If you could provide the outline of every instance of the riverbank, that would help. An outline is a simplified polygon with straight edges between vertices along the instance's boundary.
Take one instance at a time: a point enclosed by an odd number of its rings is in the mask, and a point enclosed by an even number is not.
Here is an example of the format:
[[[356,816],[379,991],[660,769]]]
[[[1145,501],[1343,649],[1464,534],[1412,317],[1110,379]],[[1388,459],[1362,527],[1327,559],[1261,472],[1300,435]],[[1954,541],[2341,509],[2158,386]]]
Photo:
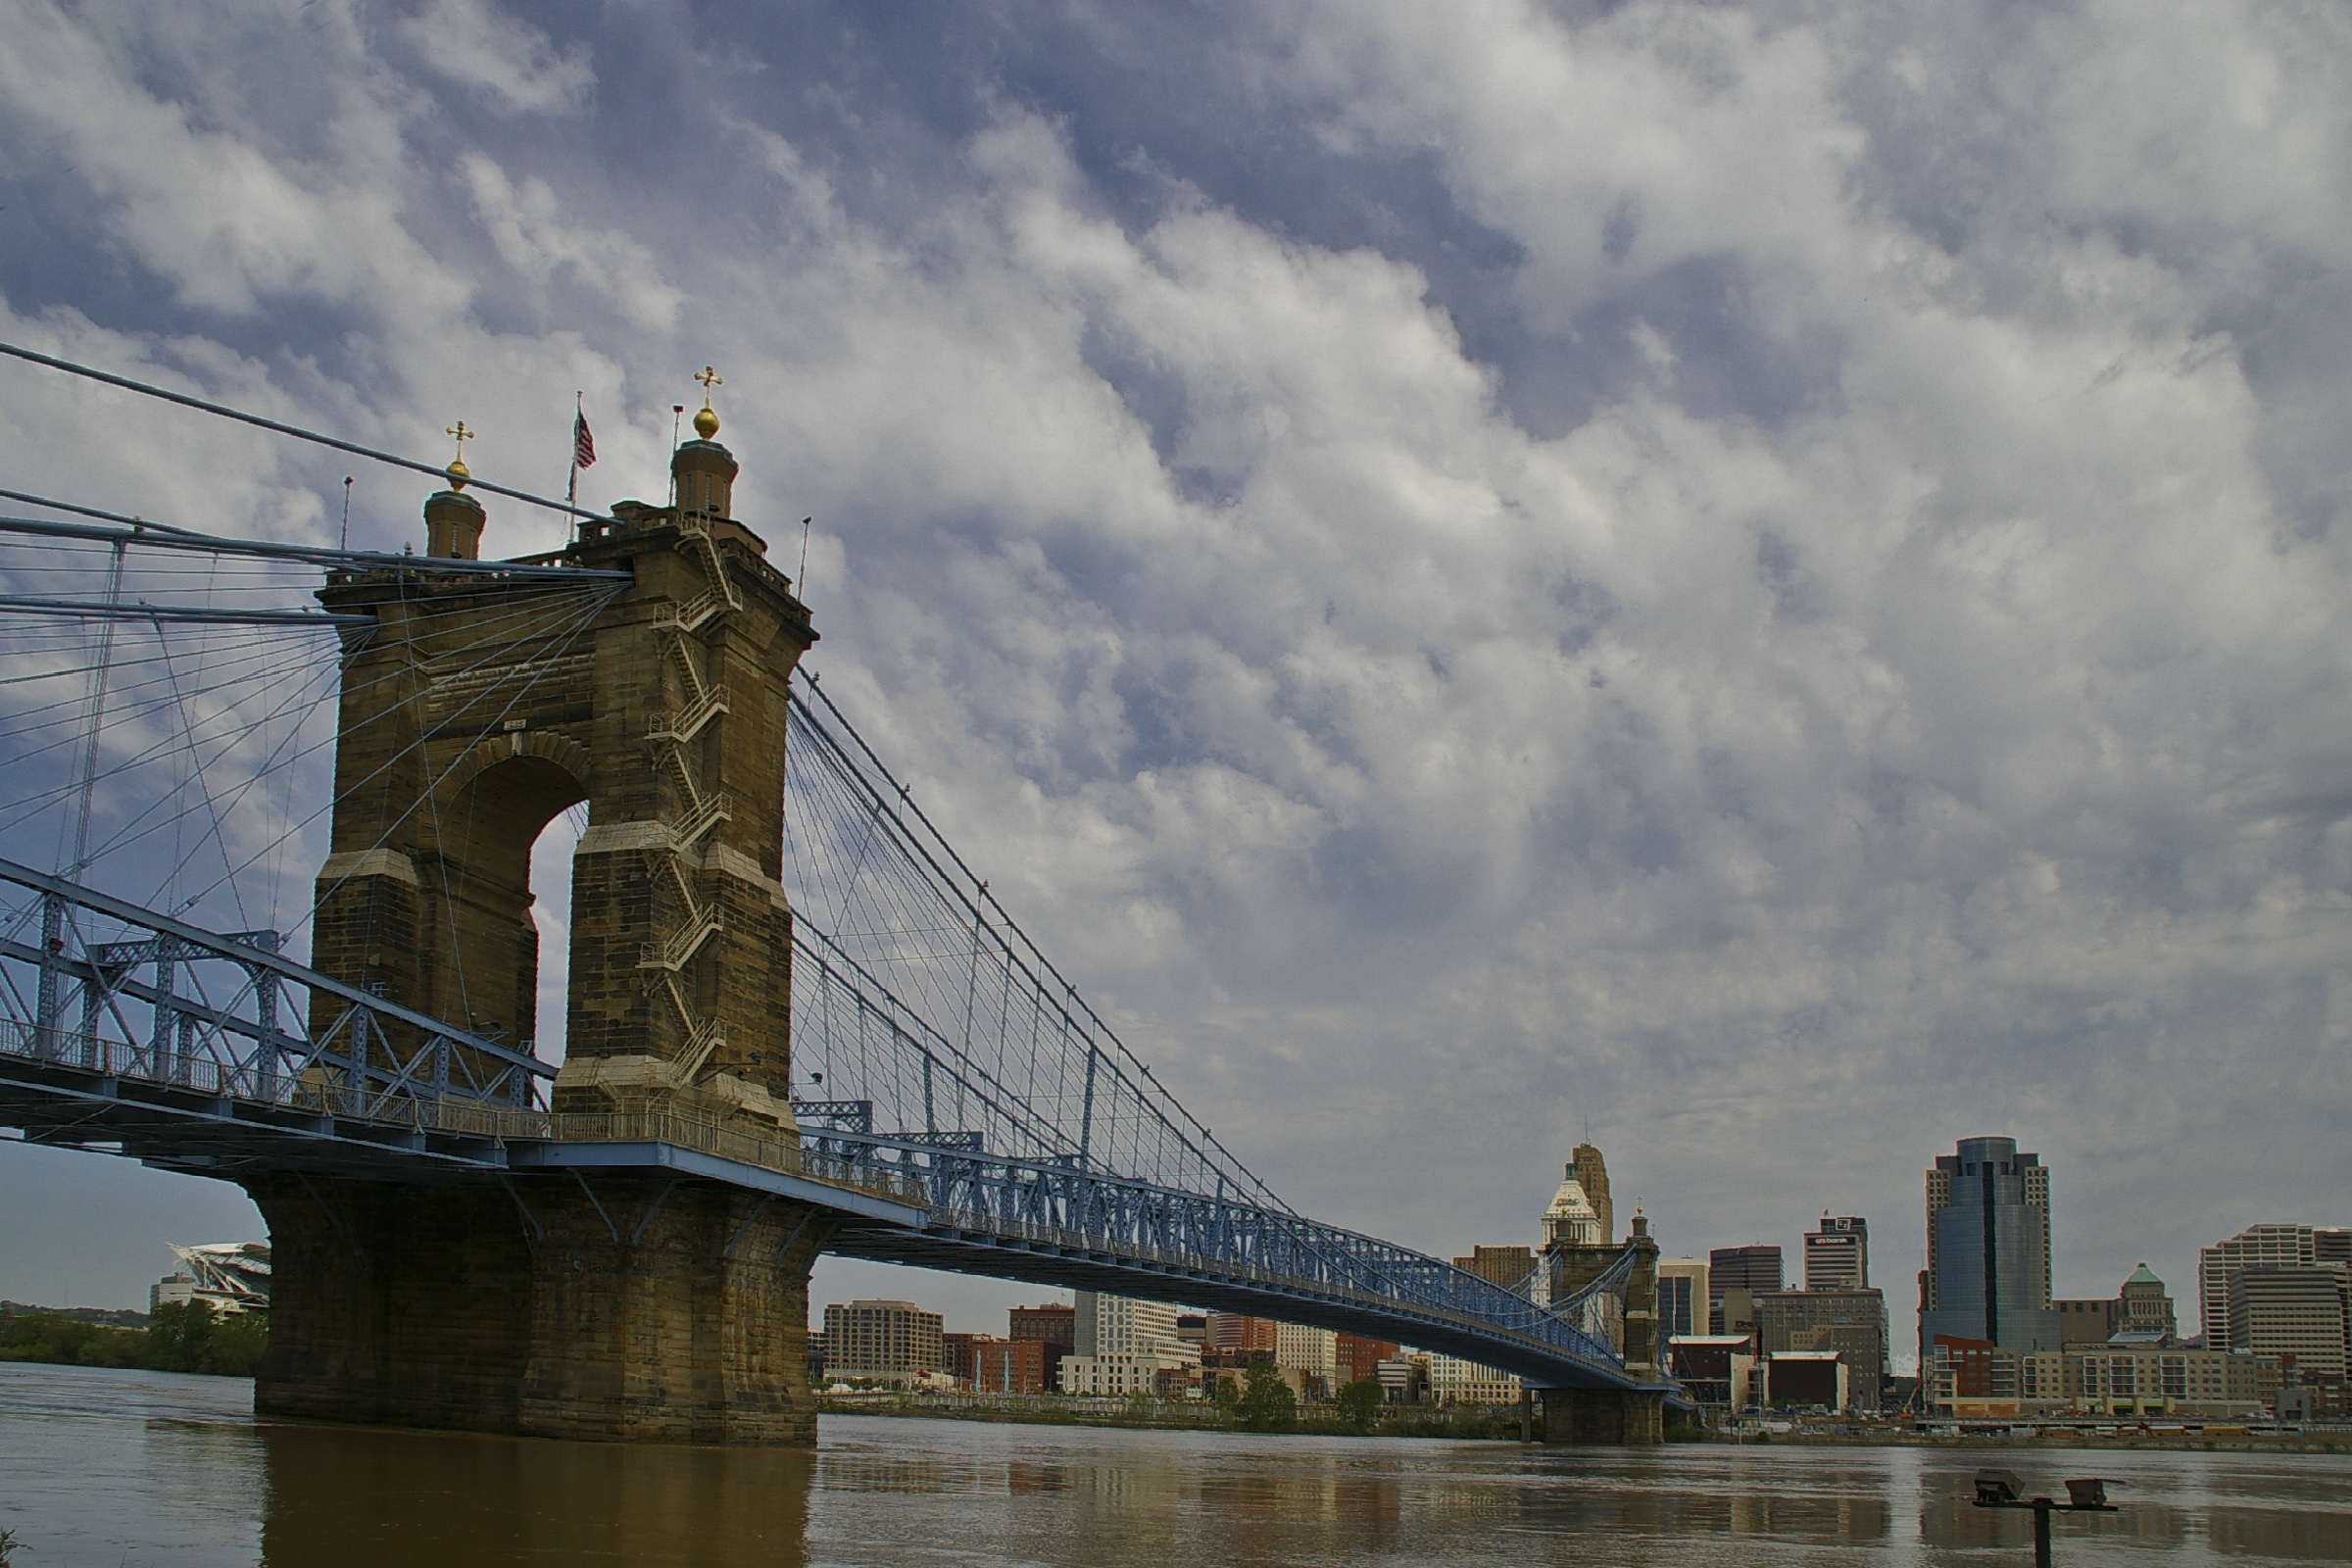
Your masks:
[[[2202,1432],[2154,1430],[2108,1434],[2055,1430],[2025,1437],[1994,1433],[1942,1434],[1896,1429],[1741,1434],[1681,1427],[1670,1432],[1669,1443],[1711,1446],[2003,1450],[2056,1449],[2115,1451],[2352,1454],[2352,1430],[2207,1435]],[[966,1396],[875,1395],[819,1396],[819,1413],[985,1422],[1036,1426],[1238,1433],[1253,1430],[1218,1407],[1158,1401],[1076,1400],[995,1400]],[[1310,1406],[1285,1426],[1257,1430],[1298,1436],[1519,1442],[1518,1413],[1497,1408],[1391,1409],[1366,1429]]]
[[[1018,1425],[1169,1431],[1268,1434],[1347,1438],[1436,1439],[1457,1441],[1518,1441],[1518,1414],[1467,1407],[1391,1409],[1368,1428],[1347,1422],[1336,1409],[1308,1406],[1282,1423],[1255,1427],[1224,1408],[1203,1402],[1036,1399],[1015,1401],[956,1395],[821,1395],[818,1413],[988,1422]]]

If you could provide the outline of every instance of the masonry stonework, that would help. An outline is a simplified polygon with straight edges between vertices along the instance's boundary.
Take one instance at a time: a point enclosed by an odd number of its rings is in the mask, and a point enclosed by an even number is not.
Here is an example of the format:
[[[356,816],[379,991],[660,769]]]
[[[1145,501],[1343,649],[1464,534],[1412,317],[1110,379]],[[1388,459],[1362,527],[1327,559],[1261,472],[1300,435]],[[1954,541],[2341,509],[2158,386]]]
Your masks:
[[[540,948],[530,872],[532,844],[559,813],[584,804],[588,819],[573,858],[565,1059],[551,1100],[564,1141],[646,1138],[645,1113],[678,1116],[791,1146],[790,909],[780,879],[788,678],[816,633],[760,538],[730,515],[735,466],[707,408],[671,464],[678,505],[624,504],[583,527],[563,561],[625,577],[541,578],[388,569],[334,573],[318,597],[331,611],[374,619],[345,643],[330,853],[319,872],[311,962],[322,971],[471,1031],[518,1045],[535,1035]],[[267,1175],[247,1183],[272,1228],[272,1344],[256,1394],[264,1413],[557,1436],[730,1443],[813,1441],[806,1368],[807,1273],[826,1225],[808,1208],[712,1181],[588,1170],[443,1189]],[[460,481],[425,503],[429,553],[477,560],[485,514]],[[347,1045],[382,1071],[416,1071],[424,1043],[392,1033]],[[313,1027],[331,1030],[340,1004],[321,997]],[[319,1081],[318,1108],[334,1111],[334,1085]]]

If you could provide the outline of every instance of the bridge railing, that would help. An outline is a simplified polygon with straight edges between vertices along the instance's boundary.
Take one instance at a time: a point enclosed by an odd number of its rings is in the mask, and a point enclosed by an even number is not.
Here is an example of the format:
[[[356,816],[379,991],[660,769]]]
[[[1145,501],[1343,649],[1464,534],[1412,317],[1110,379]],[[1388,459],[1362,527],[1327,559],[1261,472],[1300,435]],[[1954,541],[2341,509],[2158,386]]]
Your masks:
[[[1013,1159],[987,1152],[955,1134],[886,1134],[808,1126],[803,1134],[811,1149],[861,1166],[891,1170],[926,1191],[935,1225],[1243,1281],[1446,1322],[1592,1363],[1621,1367],[1623,1359],[1605,1340],[1585,1332],[1577,1309],[1587,1297],[1544,1307],[1441,1259],[1282,1210],[1080,1169],[1076,1164]],[[1620,1269],[1591,1287],[1602,1291],[1623,1278]]]
[[[430,1098],[355,1092],[318,1067],[291,1074],[110,1038],[0,1019],[0,1057],[66,1067],[253,1106],[366,1124],[370,1130],[457,1136],[495,1142],[659,1143],[919,1205],[930,1201],[923,1186],[890,1170],[803,1148],[793,1136],[764,1137],[669,1111],[557,1113],[451,1094]]]

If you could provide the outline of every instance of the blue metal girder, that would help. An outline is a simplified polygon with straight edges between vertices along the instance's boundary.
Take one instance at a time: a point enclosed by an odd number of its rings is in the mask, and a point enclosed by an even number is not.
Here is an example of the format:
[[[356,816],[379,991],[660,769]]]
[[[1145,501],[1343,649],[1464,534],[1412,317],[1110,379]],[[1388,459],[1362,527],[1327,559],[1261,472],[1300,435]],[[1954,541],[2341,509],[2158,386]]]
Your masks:
[[[850,1255],[1124,1294],[1141,1294],[1401,1340],[1512,1371],[1549,1386],[1642,1387],[1611,1348],[1570,1322],[1571,1302],[1551,1309],[1428,1255],[1289,1213],[1053,1164],[942,1149],[936,1137],[806,1130],[807,1147],[846,1162],[886,1170],[930,1195],[930,1220],[916,1230],[853,1226],[836,1234],[827,1250]],[[1631,1252],[1585,1295],[1619,1285],[1633,1258]]]

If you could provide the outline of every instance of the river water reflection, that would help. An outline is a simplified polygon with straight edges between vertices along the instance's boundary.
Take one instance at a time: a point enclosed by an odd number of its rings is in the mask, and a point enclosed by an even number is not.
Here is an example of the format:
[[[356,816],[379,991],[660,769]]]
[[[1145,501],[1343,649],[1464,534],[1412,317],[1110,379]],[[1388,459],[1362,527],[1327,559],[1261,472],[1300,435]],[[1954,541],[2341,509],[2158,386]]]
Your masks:
[[[1168,1568],[1198,1564],[1803,1564],[1872,1559],[1923,1566],[2031,1562],[2030,1517],[1968,1508],[1969,1475],[1984,1454],[1904,1449],[1679,1446],[1640,1453],[1520,1449],[1517,1446],[1126,1432],[859,1417],[825,1418],[816,1452],[640,1447],[256,1424],[246,1383],[92,1369],[0,1365],[0,1522],[28,1546],[17,1568],[135,1568],[145,1564],[478,1568],[494,1564],[626,1564],[631,1568],[939,1564]],[[2060,1522],[2060,1564],[2352,1562],[2352,1457],[2029,1451],[2004,1460],[2038,1488],[2083,1472],[2124,1478],[2124,1513]]]

